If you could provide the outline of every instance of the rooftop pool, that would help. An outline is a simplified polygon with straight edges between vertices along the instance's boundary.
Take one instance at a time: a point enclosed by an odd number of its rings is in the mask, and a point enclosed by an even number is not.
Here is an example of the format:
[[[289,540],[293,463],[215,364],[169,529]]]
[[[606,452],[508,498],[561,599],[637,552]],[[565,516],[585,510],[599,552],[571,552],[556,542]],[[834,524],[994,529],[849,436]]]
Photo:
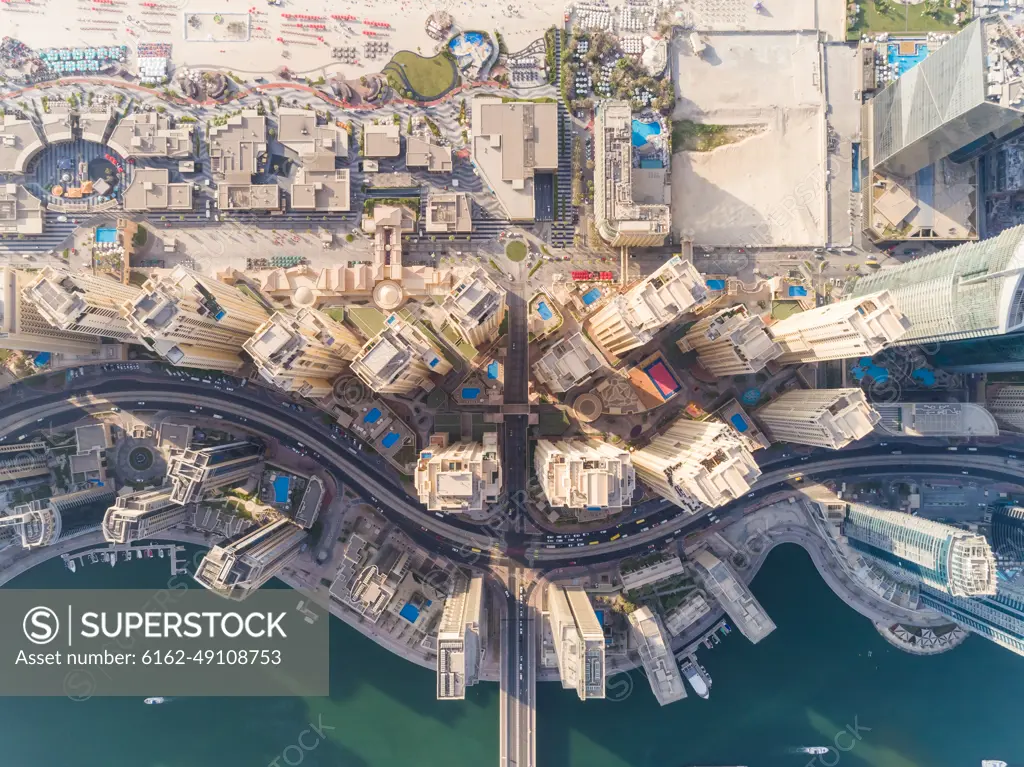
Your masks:
[[[647,143],[650,136],[660,135],[661,131],[661,125],[657,122],[647,122],[636,119],[632,119],[632,145],[635,147],[642,147]]]

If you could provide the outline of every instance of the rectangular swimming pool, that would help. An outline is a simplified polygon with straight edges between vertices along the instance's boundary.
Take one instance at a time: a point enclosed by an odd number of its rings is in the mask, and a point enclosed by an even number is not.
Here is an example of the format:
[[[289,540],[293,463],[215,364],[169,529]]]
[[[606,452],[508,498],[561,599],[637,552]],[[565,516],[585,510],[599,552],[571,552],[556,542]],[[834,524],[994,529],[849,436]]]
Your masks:
[[[96,231],[95,238],[97,243],[115,243],[117,240],[117,230],[113,228],[98,228]]]

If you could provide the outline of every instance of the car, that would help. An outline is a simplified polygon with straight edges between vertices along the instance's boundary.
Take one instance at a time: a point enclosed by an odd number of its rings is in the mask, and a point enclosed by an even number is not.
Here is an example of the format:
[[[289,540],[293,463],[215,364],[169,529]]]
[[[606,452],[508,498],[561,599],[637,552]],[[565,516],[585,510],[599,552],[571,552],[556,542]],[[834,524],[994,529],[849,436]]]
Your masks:
[[[138,400],[137,405],[142,406],[146,405],[145,401],[139,401]]]
[[[111,411],[117,413],[115,412],[119,412],[122,410],[118,407],[116,406],[112,406],[114,407],[111,407]]]
[[[889,444],[886,442],[882,442],[881,441],[880,446],[886,446]]]
[[[222,415],[218,414],[213,414],[213,417],[214,419],[223,420],[224,417]]]
[[[193,414],[196,414],[198,411],[194,409],[190,409],[189,412]]]
[[[505,588],[505,594],[506,598],[511,598],[511,595],[507,588],[506,590]]]
[[[969,473],[968,471],[962,469],[961,474],[966,475],[970,474]]]
[[[45,419],[42,418],[40,418],[35,422],[40,423]]]
[[[977,452],[979,448],[975,447],[967,447],[968,451],[973,452]]]
[[[954,446],[952,447],[948,447],[947,450],[950,451],[956,452],[958,449],[958,448]]]

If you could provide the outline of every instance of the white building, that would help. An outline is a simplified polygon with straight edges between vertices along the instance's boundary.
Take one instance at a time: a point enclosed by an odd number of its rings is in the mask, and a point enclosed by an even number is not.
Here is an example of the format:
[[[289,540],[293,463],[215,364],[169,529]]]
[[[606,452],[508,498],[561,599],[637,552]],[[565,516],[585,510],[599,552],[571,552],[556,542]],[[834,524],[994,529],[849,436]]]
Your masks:
[[[243,345],[243,349],[252,357],[261,377],[282,391],[296,393],[312,399],[319,399],[331,393],[333,380],[348,367],[348,362],[355,357],[361,346],[360,340],[347,328],[314,309],[302,308],[293,314],[279,311],[263,323]]]
[[[239,441],[195,450],[186,450],[171,457],[168,462],[168,475],[172,483],[171,501],[181,504],[196,502],[208,493],[221,488],[241,485],[263,470],[264,446],[258,442]]]
[[[179,504],[171,500],[171,488],[154,488],[116,497],[114,506],[109,507],[104,517],[102,528],[105,540],[114,544],[129,544],[134,541],[150,538],[159,532],[184,522],[191,517],[195,510],[193,506]]]
[[[418,327],[393,314],[386,319],[384,329],[376,336],[365,344],[351,363],[352,371],[375,392],[382,394],[406,394],[419,388],[430,389],[433,385],[430,379],[431,372],[444,377],[453,367]]]
[[[872,355],[904,336],[911,325],[890,293],[884,290],[795,314],[770,326],[769,330],[773,338],[782,346],[783,352],[777,360],[782,364],[831,360]]]
[[[452,592],[446,599],[437,637],[437,700],[465,699],[465,687],[477,684],[484,647],[483,632],[483,576],[476,574],[469,579],[460,573],[456,578]]]
[[[652,690],[661,706],[685,698],[686,694],[681,675],[669,642],[669,638],[659,616],[653,613],[649,607],[644,606],[635,610],[628,616],[637,645],[637,650]]]
[[[747,587],[738,579],[730,566],[706,550],[701,550],[694,559],[696,571],[708,591],[719,603],[743,635],[753,643],[759,642],[772,632],[776,627]]]
[[[706,507],[716,507],[745,494],[760,475],[760,471],[750,453],[726,425],[720,422],[694,422],[682,416],[670,425],[665,432],[654,437],[648,446],[633,452],[633,463],[638,476],[661,496],[692,514]]]
[[[620,578],[624,591],[633,591],[673,576],[685,573],[685,568],[680,558],[676,554],[671,554],[636,569],[629,569],[623,570],[620,563]]]
[[[596,312],[590,322],[590,336],[608,353],[618,357],[648,342],[667,325],[693,310],[707,298],[708,293],[704,281],[692,263],[675,256],[649,276],[626,292],[617,296]]]
[[[59,329],[46,320],[31,301],[27,300],[23,293],[24,289],[34,278],[33,274],[4,265],[0,270],[0,348],[24,351],[59,353],[74,355],[89,355],[98,353],[102,340],[98,335],[91,335]]]
[[[500,326],[505,314],[506,302],[506,291],[498,286],[483,270],[479,269],[463,277],[444,300],[441,307],[449,319],[466,341],[478,349],[497,339]]]
[[[486,505],[497,501],[502,489],[502,471],[496,432],[484,432],[481,442],[457,442],[449,444],[447,433],[432,435],[428,446],[421,451],[416,466],[414,480],[419,499],[429,510],[453,513],[476,512],[482,511]]]
[[[866,401],[862,390],[855,388],[840,389],[796,390],[789,391],[757,410],[755,414],[774,440],[836,449],[840,449],[870,433],[879,420],[879,416]]]
[[[961,403],[930,403],[897,402],[885,404],[874,403],[873,407],[880,417],[875,431],[891,436],[918,438],[939,437],[965,437],[998,436],[999,428],[994,416],[980,404],[967,402]]]
[[[205,587],[223,597],[240,601],[280,572],[296,558],[307,541],[307,532],[284,518],[280,518],[259,528],[233,542],[212,547],[200,563],[194,578]]]
[[[534,455],[534,468],[548,503],[552,506],[592,511],[605,510],[618,510],[631,504],[635,488],[635,474],[629,452],[597,440],[550,440],[540,439],[537,443]]]
[[[548,585],[547,599],[548,617],[554,642],[559,673],[563,688],[575,689],[581,700],[605,697],[605,639],[603,629],[597,618],[586,592],[582,588],[574,586],[565,587],[552,583]]]
[[[750,315],[744,305],[739,304],[703,318],[690,328],[680,345],[696,351],[701,365],[716,377],[720,377],[758,373],[767,363],[782,355],[782,346],[773,339],[761,317],[757,315]]]
[[[706,615],[710,613],[711,609],[706,600],[699,594],[693,594],[682,603],[667,613],[665,623],[666,628],[673,636],[681,634],[685,629],[694,624]]]
[[[538,382],[556,393],[563,393],[583,383],[598,371],[605,367],[604,361],[597,349],[580,331],[579,332],[569,337],[560,339],[533,365],[533,375]]]
[[[120,341],[136,342],[136,335],[120,312],[125,303],[133,302],[140,294],[139,288],[122,284],[110,278],[82,272],[71,273],[45,266],[23,291],[24,299],[32,304],[41,316],[54,327],[61,330],[116,339]]]
[[[898,511],[884,509],[860,503],[849,503],[841,529],[849,545],[856,550],[890,567],[907,572],[929,586],[955,597],[971,597],[995,594],[997,585],[996,563],[991,547],[983,535]]]

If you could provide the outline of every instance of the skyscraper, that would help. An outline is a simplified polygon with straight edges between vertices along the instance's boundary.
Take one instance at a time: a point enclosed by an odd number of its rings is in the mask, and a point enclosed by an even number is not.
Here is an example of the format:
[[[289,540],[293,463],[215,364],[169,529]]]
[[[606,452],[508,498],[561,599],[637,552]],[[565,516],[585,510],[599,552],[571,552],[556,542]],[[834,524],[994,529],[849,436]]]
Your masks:
[[[331,393],[333,380],[348,367],[348,363],[359,351],[361,343],[352,331],[318,311],[304,307],[293,314],[279,311],[263,323],[243,345],[243,349],[251,356],[261,376],[282,391],[297,393],[312,399],[319,399]]]
[[[851,547],[892,567],[910,573],[932,588],[957,596],[975,596],[996,594],[996,568],[992,549],[983,536],[902,512],[882,509],[864,504],[850,503],[841,529]]]
[[[199,501],[205,494],[221,488],[242,484],[262,470],[264,446],[257,442],[240,441],[196,450],[186,450],[170,458],[168,464],[168,475],[172,482],[171,500],[179,505]]]
[[[103,519],[103,536],[108,542],[116,544],[126,544],[151,537],[155,534],[185,521],[194,513],[194,506],[178,504],[171,499],[171,488],[166,487],[138,491],[128,495],[117,496],[113,506],[109,507]]]
[[[196,570],[195,579],[205,587],[226,598],[240,601],[280,572],[297,557],[307,539],[307,532],[282,517],[272,522],[247,533],[235,541],[215,546],[206,554]]]
[[[23,291],[34,278],[33,274],[4,265],[0,270],[0,348],[14,350],[74,354],[92,354],[98,351],[103,340],[97,335],[90,335],[63,330],[55,327],[42,316],[34,304],[25,298]]]
[[[686,346],[696,351],[701,365],[716,377],[750,374],[760,372],[767,363],[782,355],[782,347],[771,335],[760,316],[750,315],[744,305],[739,304],[703,318],[693,325],[684,337]]]
[[[505,314],[506,304],[506,291],[498,286],[481,268],[462,278],[444,300],[441,307],[466,341],[479,349],[497,338],[500,326]]]
[[[54,327],[61,330],[116,339],[125,342],[137,342],[136,335],[122,315],[121,308],[125,303],[133,302],[142,292],[136,287],[122,284],[110,278],[81,272],[72,273],[45,267],[23,290],[24,299],[32,304],[41,316]]]
[[[562,688],[575,689],[581,700],[605,697],[605,639],[602,627],[597,618],[586,592],[578,586],[561,586],[550,582],[547,595],[548,617],[553,638]]]
[[[451,594],[446,599],[437,637],[437,700],[464,699],[466,687],[476,684],[479,677],[479,669],[483,647],[483,577],[477,573],[468,578],[463,573],[457,573]]]
[[[757,410],[754,414],[767,429],[771,437],[775,440],[835,449],[840,449],[870,433],[880,417],[866,401],[862,390],[854,388],[840,389],[798,390],[789,391]]]
[[[421,451],[416,466],[414,480],[419,499],[429,510],[458,513],[483,510],[486,505],[497,501],[502,489],[502,471],[496,432],[484,432],[481,442],[449,442],[447,432],[431,436],[430,444]]]
[[[616,296],[597,312],[590,320],[590,335],[607,354],[619,357],[653,339],[656,334],[666,326],[694,309],[707,298],[708,292],[701,276],[693,265],[679,256],[674,256],[656,271],[624,293]]]
[[[781,346],[783,351],[777,361],[782,364],[831,360],[873,355],[905,334],[910,327],[910,321],[904,317],[899,305],[887,291],[881,291],[795,314],[770,326],[770,334]]]
[[[999,423],[1008,426],[1017,431],[1024,431],[1024,386],[1018,385],[1007,385],[999,388],[995,394],[988,399],[987,408],[996,418]]]
[[[1024,328],[1024,226],[1016,226],[986,240],[968,243],[910,261],[899,266],[879,271],[857,281],[853,291],[854,297],[867,297],[881,291],[888,292],[896,306],[910,323],[909,331],[893,341],[896,345],[925,344],[1005,334]]]
[[[1024,507],[1005,503],[991,505],[988,510],[990,518],[990,540],[997,565],[1001,568],[1011,569],[1024,567]]]
[[[10,516],[0,516],[0,528],[13,527],[18,532],[24,548],[35,548],[52,544],[62,537],[89,529],[93,529],[101,523],[105,509],[113,502],[116,493],[112,485],[108,484],[18,505],[14,507]]]
[[[540,439],[537,443],[534,455],[534,468],[548,503],[552,506],[591,511],[615,511],[631,504],[636,485],[630,452],[599,440],[550,440]]]
[[[951,595],[925,586],[920,590],[920,604],[949,617],[965,628],[996,643],[1020,655],[1024,655],[1024,601],[1019,592],[1005,590],[1001,583],[997,593],[991,596],[964,597]]]
[[[662,433],[655,436],[648,446],[633,452],[633,462],[637,475],[661,496],[692,514],[705,507],[716,507],[745,494],[760,475],[760,471],[751,455],[726,424],[719,422],[695,422],[682,415]]]
[[[582,332],[578,332],[571,336],[559,339],[533,366],[533,373],[536,380],[556,393],[562,393],[584,383],[594,374],[605,367],[604,359]]]
[[[174,365],[212,369],[227,372],[236,372],[243,364],[240,352],[243,344],[268,316],[262,304],[233,287],[204,277],[178,266],[168,276],[151,278],[143,286],[141,294],[121,307],[129,328],[146,346]]]
[[[419,388],[432,389],[430,374],[446,375],[453,367],[418,327],[392,313],[386,320],[384,328],[363,346],[351,363],[352,371],[375,392],[383,394],[407,394]]]

